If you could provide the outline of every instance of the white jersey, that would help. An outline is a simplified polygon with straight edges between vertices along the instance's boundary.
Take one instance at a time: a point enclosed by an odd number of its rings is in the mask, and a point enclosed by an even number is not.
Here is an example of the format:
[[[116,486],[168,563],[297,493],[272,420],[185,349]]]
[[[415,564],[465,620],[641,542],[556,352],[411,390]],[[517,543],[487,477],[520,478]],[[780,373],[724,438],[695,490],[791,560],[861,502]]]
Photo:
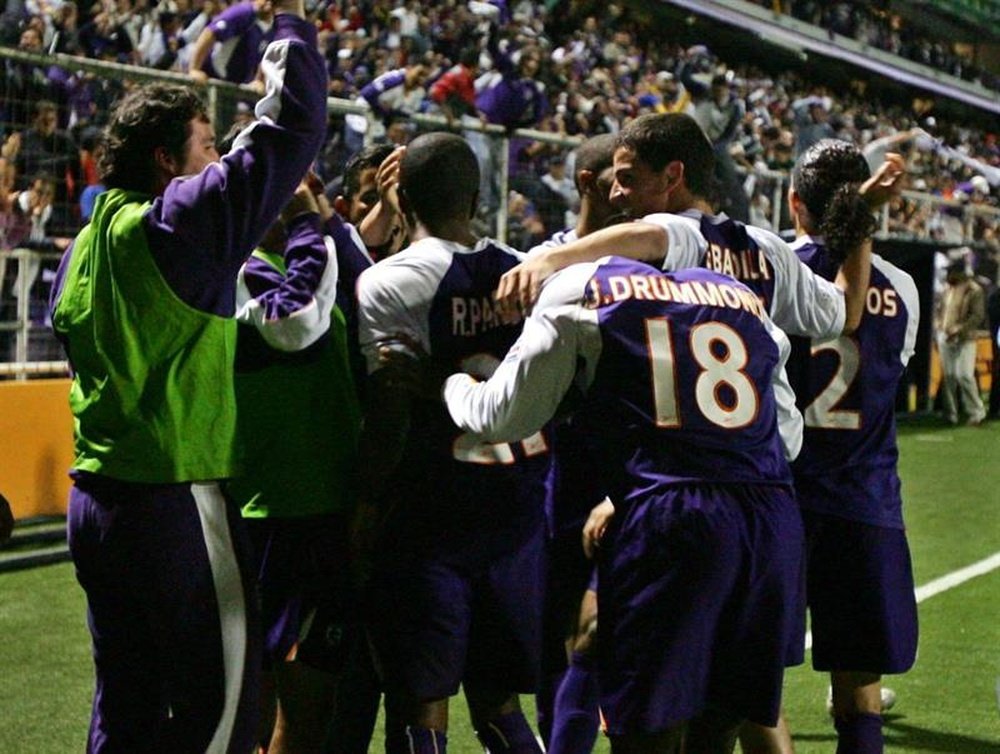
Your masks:
[[[658,213],[646,216],[643,221],[653,223],[664,229],[668,236],[668,247],[663,269],[673,271],[697,267],[706,267],[740,280],[764,299],[773,322],[788,334],[824,339],[837,337],[842,333],[846,317],[844,293],[839,287],[813,273],[798,257],[788,244],[771,232],[733,221],[724,215],[710,216],[692,209],[679,214]]]

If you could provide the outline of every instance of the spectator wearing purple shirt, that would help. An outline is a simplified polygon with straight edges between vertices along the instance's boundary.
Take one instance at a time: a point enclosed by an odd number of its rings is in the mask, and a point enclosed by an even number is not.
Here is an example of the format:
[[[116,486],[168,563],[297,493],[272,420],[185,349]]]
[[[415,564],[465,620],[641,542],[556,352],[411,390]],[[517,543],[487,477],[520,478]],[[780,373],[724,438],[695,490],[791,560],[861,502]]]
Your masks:
[[[489,123],[501,125],[508,129],[536,126],[549,111],[549,104],[543,84],[536,80],[541,64],[540,52],[535,47],[526,47],[514,54],[509,50],[502,50],[495,32],[490,35],[488,49],[494,63],[494,69],[477,79],[476,107]],[[480,200],[490,211],[499,207],[499,170],[502,141],[477,131],[468,131],[465,136],[476,154],[481,171]]]
[[[235,83],[248,83],[254,79],[264,50],[274,36],[272,21],[273,12],[270,0],[248,0],[231,6],[215,17],[201,33],[196,41],[189,66],[189,74],[197,83],[203,83],[209,78],[223,79]]]

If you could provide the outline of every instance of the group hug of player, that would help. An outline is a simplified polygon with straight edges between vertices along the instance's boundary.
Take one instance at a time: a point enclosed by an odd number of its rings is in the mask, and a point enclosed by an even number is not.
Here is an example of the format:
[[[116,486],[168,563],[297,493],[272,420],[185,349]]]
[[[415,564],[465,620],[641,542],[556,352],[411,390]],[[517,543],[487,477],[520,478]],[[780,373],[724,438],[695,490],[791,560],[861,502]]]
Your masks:
[[[712,213],[713,148],[691,118],[651,114],[577,149],[576,178],[582,199],[579,224],[526,255],[473,232],[480,175],[475,156],[462,137],[444,132],[420,136],[404,149],[368,148],[351,160],[333,208],[306,178],[325,128],[325,69],[299,0],[276,0],[276,37],[261,63],[268,89],[251,124],[221,157],[200,101],[183,87],[136,88],[117,105],[106,134],[101,173],[108,188],[61,264],[52,297],[52,320],[72,363],[76,450],[69,516],[70,549],[87,599],[97,678],[88,752],[365,752],[381,694],[385,695],[387,753],[446,751],[449,699],[463,687],[476,733],[490,753],[542,751],[517,696],[537,692],[539,731],[548,751],[581,754],[594,746],[600,717],[614,753],[733,751],[791,752],[787,726],[779,725],[783,668],[803,661],[806,601],[812,614],[813,666],[831,674],[839,753],[882,751],[880,676],[905,671],[914,660],[917,631],[912,575],[902,523],[893,409],[896,385],[913,350],[919,303],[910,277],[871,253],[872,210],[901,186],[901,162],[892,156],[873,176],[856,147],[821,141],[798,160],[789,199],[799,238],[791,247],[770,233]]]

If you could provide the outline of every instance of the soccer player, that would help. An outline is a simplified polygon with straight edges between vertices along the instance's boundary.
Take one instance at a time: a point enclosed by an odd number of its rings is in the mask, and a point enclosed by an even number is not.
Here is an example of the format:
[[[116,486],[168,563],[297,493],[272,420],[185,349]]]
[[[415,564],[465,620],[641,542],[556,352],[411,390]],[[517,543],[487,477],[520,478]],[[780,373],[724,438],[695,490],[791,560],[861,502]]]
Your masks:
[[[271,712],[261,724],[261,744],[271,754],[320,750],[332,711],[338,674],[347,652],[348,533],[361,413],[348,359],[346,322],[335,304],[338,271],[331,238],[322,235],[321,214],[332,215],[332,209],[304,182],[239,274],[237,294],[238,333],[236,367],[237,424],[246,451],[245,470],[226,487],[241,508],[252,543],[263,622],[266,709]]]
[[[805,423],[804,448],[793,466],[797,495],[803,514],[807,540],[807,593],[813,637],[812,661],[815,669],[830,672],[839,754],[877,754],[882,752],[881,675],[908,671],[914,662],[917,644],[917,618],[911,562],[903,522],[894,413],[897,386],[914,348],[919,316],[918,293],[910,276],[877,255],[872,258],[871,279],[862,323],[852,336],[828,340],[794,338],[789,373]],[[789,200],[798,238],[793,248],[815,273],[832,280],[841,262],[840,254],[823,240],[841,232],[828,221],[837,211],[833,205],[871,176],[868,165],[859,149],[843,141],[820,141],[804,153],[793,170]]]
[[[570,417],[552,426],[552,459],[546,492],[547,542],[546,590],[543,629],[542,679],[536,699],[539,733],[550,754],[578,754],[592,750],[599,724],[594,643],[596,627],[596,594],[591,584],[594,565],[584,554],[580,535],[591,508],[604,496],[592,487],[592,459],[587,451],[588,434]],[[614,135],[608,134],[588,138],[575,152],[575,184],[582,200],[576,226],[558,233],[531,251],[529,255],[570,242],[606,226],[616,213],[609,200],[613,174]]]
[[[88,751],[249,751],[255,739],[260,652],[245,532],[235,503],[223,493],[218,482],[237,473],[234,378],[236,278],[238,270],[287,202],[319,150],[325,130],[326,68],[300,0],[278,0],[275,39],[263,56],[267,94],[256,107],[257,121],[239,136],[232,151],[219,160],[211,127],[200,100],[186,88],[158,85],[136,88],[117,104],[107,128],[101,178],[109,189],[98,198],[92,219],[63,258],[53,290],[52,326],[65,345],[75,374],[69,400],[75,419],[74,485],[69,502],[69,540],[78,578],[86,592],[97,679]]]
[[[736,281],[703,269],[667,274],[639,262],[611,257],[566,269],[548,281],[515,346],[488,382],[457,374],[446,380],[443,394],[455,424],[493,443],[529,436],[553,416],[571,385],[585,393],[578,415],[602,431],[590,437],[602,461],[593,468],[594,482],[616,502],[617,512],[603,538],[598,590],[601,615],[598,638],[601,707],[614,752],[678,752],[685,735],[687,752],[730,752],[743,718],[770,725],[777,719],[786,648],[797,628],[802,532],[786,459],[799,449],[801,422],[782,368],[789,349],[787,338],[770,321],[757,295]]]
[[[407,149],[400,166],[399,199],[412,231],[410,246],[362,273],[358,286],[361,343],[371,369],[360,468],[363,499],[357,539],[363,545],[372,518],[385,515],[372,572],[370,630],[387,692],[387,752],[444,752],[446,744],[448,700],[463,684],[477,736],[491,752],[540,752],[519,705],[517,693],[536,691],[539,659],[543,552],[542,519],[543,483],[548,464],[545,439],[538,433],[514,445],[485,443],[456,429],[440,402],[415,400],[378,361],[382,347],[408,348],[407,341],[419,344],[443,370],[467,369],[487,377],[515,340],[521,325],[504,323],[495,312],[491,295],[501,276],[524,256],[489,239],[477,239],[470,228],[476,210],[479,178],[475,155],[463,139],[453,134],[434,133],[418,137]]]
[[[611,192],[612,203],[633,218],[642,218],[641,222],[624,224],[598,231],[578,241],[533,256],[529,262],[504,277],[498,290],[499,300],[529,306],[537,296],[540,283],[554,271],[575,262],[588,261],[613,253],[653,261],[663,260],[664,270],[703,266],[731,276],[748,285],[761,297],[773,321],[787,333],[823,338],[852,332],[860,321],[869,272],[870,243],[860,243],[847,254],[836,285],[813,274],[775,234],[713,214],[708,196],[714,161],[711,145],[691,116],[679,114],[651,114],[638,117],[618,134],[614,159],[614,182]]]

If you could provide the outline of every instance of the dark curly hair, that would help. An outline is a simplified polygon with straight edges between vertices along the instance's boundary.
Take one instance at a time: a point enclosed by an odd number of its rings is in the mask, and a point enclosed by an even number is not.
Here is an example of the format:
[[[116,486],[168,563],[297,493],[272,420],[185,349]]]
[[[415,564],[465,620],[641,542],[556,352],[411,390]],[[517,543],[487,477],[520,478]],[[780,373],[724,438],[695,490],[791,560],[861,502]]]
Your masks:
[[[656,172],[662,171],[670,162],[679,161],[684,164],[684,177],[687,188],[696,196],[707,197],[712,195],[715,158],[712,146],[702,129],[693,118],[686,114],[671,113],[667,114],[648,114],[640,116],[624,127],[618,134],[615,146],[627,148],[634,151],[636,156]]]
[[[827,248],[840,259],[857,247],[875,231],[876,221],[869,206],[858,192],[859,186],[872,175],[870,169],[862,153],[855,145],[842,141],[826,139],[815,144],[800,156],[792,171],[792,186],[804,204],[813,222],[809,230],[823,236]]]
[[[183,160],[185,145],[190,134],[190,121],[196,118],[208,121],[206,110],[201,98],[189,88],[173,85],[153,84],[140,87],[128,93],[116,104],[102,138],[103,151],[98,165],[102,183],[109,188],[118,188],[151,193],[155,186],[154,149],[161,147],[178,160]]]

